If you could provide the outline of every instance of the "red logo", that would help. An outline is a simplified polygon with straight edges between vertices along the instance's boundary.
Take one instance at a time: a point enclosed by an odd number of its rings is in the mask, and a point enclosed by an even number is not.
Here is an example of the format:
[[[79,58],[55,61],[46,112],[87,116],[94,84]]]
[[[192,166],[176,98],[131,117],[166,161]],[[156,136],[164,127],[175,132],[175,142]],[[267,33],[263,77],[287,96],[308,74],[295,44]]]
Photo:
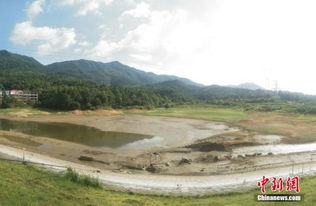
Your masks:
[[[261,188],[261,192],[264,193],[266,192],[266,188],[265,188],[270,181],[272,183],[271,187],[271,191],[275,192],[276,191],[283,191],[284,182],[282,177],[279,178],[273,177],[270,179],[264,176],[263,176],[261,180],[257,182],[257,186]],[[286,191],[291,191],[300,192],[299,185],[299,177],[296,176],[292,178],[290,177],[289,176],[286,180]]]

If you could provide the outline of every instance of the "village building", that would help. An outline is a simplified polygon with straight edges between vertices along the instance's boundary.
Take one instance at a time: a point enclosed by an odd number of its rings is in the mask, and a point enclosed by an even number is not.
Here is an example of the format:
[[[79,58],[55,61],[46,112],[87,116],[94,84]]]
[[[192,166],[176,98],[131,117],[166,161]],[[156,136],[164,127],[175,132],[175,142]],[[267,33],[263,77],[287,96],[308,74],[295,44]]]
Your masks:
[[[37,102],[38,100],[38,93],[34,92],[19,90],[14,89],[12,90],[0,91],[0,100],[1,102],[4,95],[5,95],[16,98],[19,101],[25,103],[29,101]]]

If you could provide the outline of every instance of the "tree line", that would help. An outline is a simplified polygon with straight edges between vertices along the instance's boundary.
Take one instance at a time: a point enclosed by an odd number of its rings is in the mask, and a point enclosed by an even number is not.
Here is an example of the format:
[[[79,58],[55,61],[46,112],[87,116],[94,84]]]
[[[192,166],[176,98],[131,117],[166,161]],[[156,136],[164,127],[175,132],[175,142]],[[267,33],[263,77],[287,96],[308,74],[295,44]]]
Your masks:
[[[18,89],[37,92],[39,95],[39,100],[36,104],[29,102],[30,105],[59,110],[71,110],[80,109],[82,110],[104,108],[114,108],[137,107],[146,108],[163,107],[167,108],[175,104],[195,104],[200,103],[242,108],[247,111],[280,111],[295,112],[305,114],[316,114],[316,97],[297,93],[287,92],[278,92],[277,94],[271,91],[255,91],[217,86],[203,87],[197,87],[185,85],[173,81],[157,85],[128,87],[129,86],[113,86],[63,75],[42,73],[41,72],[28,70],[28,72],[20,70],[6,72],[0,72],[0,90],[5,90]],[[0,107],[4,108],[18,106],[22,104],[9,96],[4,95],[0,103]]]
[[[144,88],[116,86],[112,86],[94,82],[87,80],[75,79],[77,78],[54,75],[48,76],[35,74],[25,75],[25,73],[20,75],[7,75],[6,78],[0,77],[0,90],[4,91],[5,90],[17,89],[37,92],[39,95],[39,101],[33,106],[36,106],[60,110],[71,110],[80,109],[84,110],[91,109],[96,109],[106,107],[118,108],[127,107],[140,107],[149,108],[163,106],[171,102],[167,97],[164,97],[159,94]],[[12,97],[3,95],[1,106],[3,108],[17,106],[18,102]]]

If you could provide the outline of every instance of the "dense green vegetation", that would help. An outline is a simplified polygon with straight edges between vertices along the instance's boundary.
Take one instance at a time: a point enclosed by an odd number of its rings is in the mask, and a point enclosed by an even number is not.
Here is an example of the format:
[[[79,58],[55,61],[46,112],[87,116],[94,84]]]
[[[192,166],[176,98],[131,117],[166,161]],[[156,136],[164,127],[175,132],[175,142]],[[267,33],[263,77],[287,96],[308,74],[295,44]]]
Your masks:
[[[166,75],[157,75],[153,73],[141,71],[123,64],[117,61],[106,63],[92,61],[86,60],[77,60],[73,61],[68,61],[50,64],[47,67],[49,70],[55,73],[65,75],[70,75],[82,79],[90,80],[110,85],[123,86],[135,86],[152,84],[166,81],[171,80],[177,80],[190,85],[200,85],[187,79],[174,76]]]
[[[116,86],[108,85],[78,78],[67,75],[62,75],[50,71],[32,58],[22,56],[3,51],[0,54],[0,90],[4,90],[17,89],[34,91],[39,93],[39,101],[36,106],[62,110],[85,109],[95,109],[103,107],[111,107],[116,108],[133,106],[146,107],[153,107],[162,106],[170,102],[167,98],[163,97],[158,94],[143,88],[136,88],[121,86]],[[13,99],[5,96],[0,106],[4,108],[16,106],[16,101]]]
[[[213,85],[204,87],[189,80],[173,76],[161,75],[140,71],[117,62],[105,63],[83,60],[71,61],[59,63],[55,63],[47,66],[41,64],[32,58],[15,54],[5,51],[0,51],[0,90],[18,89],[39,92],[39,101],[36,106],[60,110],[89,109],[107,108],[138,107],[144,108],[163,107],[169,108],[174,105],[194,104],[200,103],[241,108],[245,111],[282,111],[305,114],[316,114],[316,96],[306,95],[298,93],[286,92],[281,91],[277,93],[265,90],[254,90],[231,87],[225,87]],[[19,106],[15,100],[8,97],[3,99],[1,106],[3,108]]]
[[[240,205],[244,206],[263,205],[283,205],[281,202],[272,202],[268,203],[262,202],[256,202],[254,199],[256,194],[261,194],[257,188],[252,190],[223,194],[196,196],[167,196],[149,195],[120,191],[114,191],[109,189],[103,188],[94,180],[88,177],[82,177],[71,171],[63,174],[55,173],[28,165],[19,164],[2,161],[0,161],[0,169],[1,173],[0,178],[0,201],[1,205],[33,205],[111,205],[124,205],[128,206],[135,205],[198,205],[232,205],[236,206]],[[303,202],[297,203],[286,202],[284,205],[302,205],[309,206],[315,205],[316,197],[315,189],[316,183],[316,177],[310,177],[301,180],[300,188],[304,198]]]
[[[84,110],[89,109],[94,109],[107,107],[118,108],[124,107],[139,106],[147,108],[162,106],[169,102],[168,99],[161,96],[150,91],[145,90],[136,88],[120,87],[111,87],[104,85],[95,85],[87,84],[83,83],[82,85],[58,86],[48,87],[48,88],[39,90],[39,94],[40,106],[55,109],[69,110],[82,109]]]
[[[245,111],[256,111],[267,112],[276,111],[306,114],[316,114],[316,96],[308,95],[297,93],[282,91],[276,92],[265,90],[253,90],[238,88],[224,87],[215,85],[206,87],[199,87],[185,84],[177,80],[173,80],[151,85],[148,87],[153,91],[171,100],[175,104],[205,104],[239,108]]]

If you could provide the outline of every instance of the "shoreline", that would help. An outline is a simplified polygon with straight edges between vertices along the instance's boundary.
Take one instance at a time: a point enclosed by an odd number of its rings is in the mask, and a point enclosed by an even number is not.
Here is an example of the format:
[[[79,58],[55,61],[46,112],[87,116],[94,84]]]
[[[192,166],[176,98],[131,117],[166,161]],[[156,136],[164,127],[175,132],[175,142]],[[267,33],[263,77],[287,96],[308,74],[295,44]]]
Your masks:
[[[316,174],[316,162],[276,168],[272,168],[248,172],[225,175],[197,176],[184,176],[162,175],[123,174],[109,171],[54,158],[45,155],[27,151],[20,149],[6,146],[0,144],[0,153],[17,158],[22,159],[24,158],[27,161],[35,162],[41,164],[50,164],[43,167],[51,170],[60,172],[65,170],[70,167],[80,174],[83,175],[87,175],[97,179],[103,184],[113,189],[124,190],[131,190],[136,192],[147,193],[171,195],[192,195],[217,193],[236,191],[248,189],[256,187],[256,183],[264,175],[268,177],[284,177],[298,175],[301,177],[308,176]]]

